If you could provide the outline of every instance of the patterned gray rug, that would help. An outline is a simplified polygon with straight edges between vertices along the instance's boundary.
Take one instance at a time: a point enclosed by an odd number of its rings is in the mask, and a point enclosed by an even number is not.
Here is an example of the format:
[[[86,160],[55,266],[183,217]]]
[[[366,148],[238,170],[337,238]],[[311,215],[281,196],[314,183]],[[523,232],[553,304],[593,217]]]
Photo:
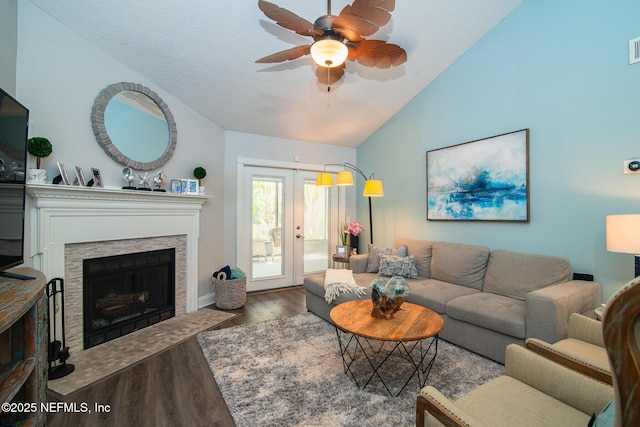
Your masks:
[[[390,397],[376,377],[363,391],[359,389],[351,377],[345,375],[335,327],[310,312],[282,319],[199,333],[198,340],[226,402],[238,427],[261,425],[266,426],[415,426],[415,401],[420,387],[416,379],[412,379],[399,397]],[[451,399],[456,399],[475,387],[505,372],[502,365],[440,339],[437,357],[427,381]],[[401,387],[406,377],[404,369],[411,369],[402,358],[385,362],[385,366],[393,367],[385,380],[393,387]],[[367,368],[366,360],[357,360],[352,366]],[[356,375],[363,373],[356,370]]]

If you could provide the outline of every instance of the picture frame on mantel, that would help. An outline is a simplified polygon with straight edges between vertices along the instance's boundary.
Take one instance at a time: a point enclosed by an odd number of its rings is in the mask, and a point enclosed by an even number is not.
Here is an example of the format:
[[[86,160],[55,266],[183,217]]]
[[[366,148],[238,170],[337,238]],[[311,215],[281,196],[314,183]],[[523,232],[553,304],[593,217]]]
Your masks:
[[[104,188],[103,180],[101,174],[100,170],[92,167],[91,169],[93,178],[94,186],[100,188]]]
[[[68,176],[67,171],[65,167],[61,162],[57,162],[58,170],[59,168],[60,175],[65,186],[66,185],[71,185],[71,182]]]
[[[75,169],[76,177],[79,186],[85,186],[87,185],[85,180],[84,173],[81,167],[80,167],[76,165],[74,168]]]
[[[530,222],[529,162],[529,128],[433,150],[427,151],[426,155],[427,171],[427,220]]]

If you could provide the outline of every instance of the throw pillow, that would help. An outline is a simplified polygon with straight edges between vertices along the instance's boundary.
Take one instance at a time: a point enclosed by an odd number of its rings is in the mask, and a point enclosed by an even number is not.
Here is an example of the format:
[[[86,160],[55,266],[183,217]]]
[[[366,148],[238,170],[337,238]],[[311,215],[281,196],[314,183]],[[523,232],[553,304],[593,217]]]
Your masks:
[[[380,259],[380,265],[378,275],[387,277],[398,276],[414,279],[418,277],[418,272],[417,272],[415,256],[400,257],[398,256],[390,256],[385,254],[381,254]]]
[[[612,400],[605,406],[598,416],[593,415],[587,427],[611,427],[614,425],[615,417],[615,402]]]
[[[398,247],[394,249],[390,248],[381,248],[373,244],[369,244],[368,257],[367,266],[365,272],[370,273],[376,273],[379,271],[380,259],[380,255],[383,254],[403,257],[407,256],[407,247],[404,245]]]

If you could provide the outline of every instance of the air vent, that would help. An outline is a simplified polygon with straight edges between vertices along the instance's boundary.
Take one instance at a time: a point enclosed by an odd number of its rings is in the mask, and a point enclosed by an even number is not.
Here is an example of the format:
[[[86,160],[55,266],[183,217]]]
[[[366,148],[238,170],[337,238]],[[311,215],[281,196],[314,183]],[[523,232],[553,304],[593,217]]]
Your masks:
[[[640,62],[640,37],[636,38],[629,41],[629,58],[630,64],[632,64]]]

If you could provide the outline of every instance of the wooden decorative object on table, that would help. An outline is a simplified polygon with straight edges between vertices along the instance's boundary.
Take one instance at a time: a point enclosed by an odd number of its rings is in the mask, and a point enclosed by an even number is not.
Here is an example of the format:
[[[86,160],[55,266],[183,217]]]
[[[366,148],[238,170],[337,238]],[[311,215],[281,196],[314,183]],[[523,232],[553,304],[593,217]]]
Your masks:
[[[401,310],[401,306],[404,300],[400,297],[393,299],[389,299],[386,294],[380,294],[376,289],[372,289],[372,297],[373,307],[371,313],[372,317],[383,319],[391,319],[394,313]]]
[[[403,277],[399,276],[392,276],[387,283],[383,278],[377,278],[371,283],[372,293],[372,299],[373,307],[370,315],[375,318],[386,319],[391,319],[396,312],[400,310],[403,303],[403,297],[409,294],[409,285]]]

